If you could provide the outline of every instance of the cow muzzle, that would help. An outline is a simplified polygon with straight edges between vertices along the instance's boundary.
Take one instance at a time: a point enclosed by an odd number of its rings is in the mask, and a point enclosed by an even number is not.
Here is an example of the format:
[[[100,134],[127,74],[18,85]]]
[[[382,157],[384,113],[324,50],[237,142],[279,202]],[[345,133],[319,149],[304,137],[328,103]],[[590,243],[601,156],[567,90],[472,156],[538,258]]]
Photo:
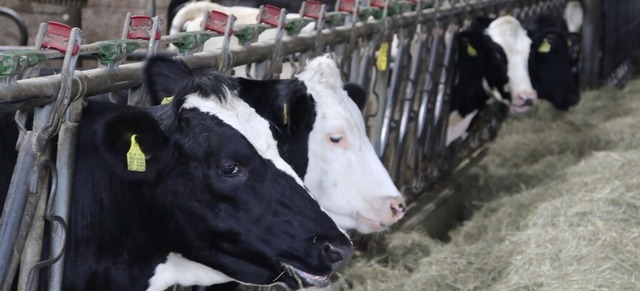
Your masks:
[[[510,110],[512,114],[517,115],[522,115],[528,113],[530,109],[534,106],[537,100],[537,91],[524,90],[522,91],[518,91],[515,95],[510,105]]]
[[[393,197],[388,197],[382,198],[382,209],[376,211],[377,215],[365,214],[358,212],[357,217],[358,222],[364,226],[357,228],[359,232],[366,233],[381,231],[392,225],[401,219],[404,215],[407,209],[405,199],[401,196],[395,196]]]

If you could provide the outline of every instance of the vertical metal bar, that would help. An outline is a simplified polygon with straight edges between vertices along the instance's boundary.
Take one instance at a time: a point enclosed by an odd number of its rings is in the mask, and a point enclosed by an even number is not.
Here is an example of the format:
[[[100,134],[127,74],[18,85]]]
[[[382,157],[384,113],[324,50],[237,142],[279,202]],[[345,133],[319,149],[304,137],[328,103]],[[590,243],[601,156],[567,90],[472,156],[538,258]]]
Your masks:
[[[584,0],[585,14],[583,28],[583,34],[581,47],[583,58],[583,65],[580,74],[582,77],[581,85],[583,89],[595,87],[595,86],[599,85],[598,78],[601,70],[600,66],[599,57],[601,54],[601,37],[600,33],[601,25],[601,9],[602,5],[601,0]]]
[[[40,179],[38,193],[43,193],[37,196],[39,200],[36,207],[32,224],[28,230],[28,234],[23,252],[20,261],[19,277],[18,286],[18,290],[31,291],[31,290],[26,290],[29,272],[40,260],[42,251],[44,234],[44,214],[46,209],[49,180],[49,171],[47,169],[40,173]],[[50,146],[46,151],[45,156],[50,156]],[[32,290],[36,289],[32,286]],[[37,280],[37,273],[36,275],[36,282]]]
[[[146,0],[146,15],[153,16],[151,17],[156,16],[156,1],[154,0]]]
[[[418,79],[421,75],[421,72],[424,71],[424,56],[425,46],[427,41],[425,24],[418,24],[419,28],[414,36],[416,43],[412,55],[408,78],[406,81],[404,96],[403,100],[396,147],[394,158],[396,159],[395,168],[392,173],[396,181],[400,181],[401,177],[405,158],[412,155],[405,153],[405,145],[409,128],[410,116],[412,112],[412,108],[415,102],[418,84]]]
[[[68,222],[70,202],[72,191],[72,179],[75,167],[75,149],[77,137],[77,132],[82,110],[82,98],[72,102],[67,112],[65,119],[62,124],[59,133],[56,166],[57,171],[58,187],[53,203],[53,216],[59,216]],[[49,291],[60,291],[62,286],[64,259],[64,254],[51,268],[51,273],[49,283]],[[65,236],[64,231],[59,224],[53,223],[51,229],[50,254],[56,254],[60,253],[64,246],[65,242],[64,240]]]
[[[34,145],[36,137],[36,133],[30,131],[25,133],[22,143],[19,146],[19,152],[15,167],[13,176],[10,184],[0,220],[0,290],[9,290],[13,281],[15,274],[15,267],[12,263],[13,258],[19,256],[23,247],[20,243],[19,233],[20,225],[23,220],[29,194],[30,178],[34,175],[33,171],[38,154]]]

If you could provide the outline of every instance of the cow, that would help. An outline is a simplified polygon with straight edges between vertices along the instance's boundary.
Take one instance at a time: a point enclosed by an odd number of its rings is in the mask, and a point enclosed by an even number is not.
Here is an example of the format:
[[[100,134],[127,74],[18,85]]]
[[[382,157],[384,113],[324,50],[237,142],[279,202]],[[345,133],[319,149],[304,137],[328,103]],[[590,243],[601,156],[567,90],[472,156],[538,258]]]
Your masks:
[[[260,81],[238,78],[238,82],[251,90],[245,92],[241,91],[240,95],[265,118],[271,121],[282,155],[294,168],[323,207],[341,228],[352,229],[365,234],[384,230],[402,218],[406,210],[406,202],[377,156],[367,135],[363,117],[361,111],[366,101],[366,92],[358,85],[352,83],[343,85],[337,65],[328,54],[310,60],[302,71],[291,80],[298,82],[311,99],[311,103],[301,110],[299,100],[289,99],[273,94],[267,99],[259,94],[265,90],[259,86]],[[297,121],[289,124],[305,124],[304,128],[292,128],[286,123],[290,119]]]
[[[270,121],[273,136],[278,142],[278,148],[283,159],[290,164],[321,205],[341,228],[356,231],[365,234],[385,230],[402,218],[406,210],[406,202],[375,153],[367,135],[361,110],[366,102],[366,93],[361,86],[351,83],[343,84],[335,61],[326,54],[309,61],[303,70],[294,79],[270,80],[253,80],[242,78],[234,78],[241,86],[239,96],[252,107],[264,118]],[[170,92],[162,92],[162,96],[174,95]],[[294,91],[299,93],[293,94],[286,94]]]
[[[284,284],[293,289],[311,286],[327,286],[332,272],[345,265],[353,254],[353,245],[349,238],[322,209],[290,166],[282,160],[269,129],[269,123],[238,97],[243,85],[214,71],[196,75],[181,61],[159,57],[148,59],[144,72],[144,83],[152,95],[174,92],[173,103],[151,107],[134,107],[101,100],[88,100],[83,110],[79,128],[63,282],[62,290],[163,290],[174,284],[204,286],[232,281],[256,285]],[[133,151],[139,158],[132,163],[125,158]]]
[[[532,86],[528,69],[528,64],[531,40],[518,20],[511,16],[502,16],[495,19],[478,18],[473,21],[469,28],[457,34],[456,39],[458,50],[456,75],[451,89],[449,125],[447,135],[447,145],[463,135],[469,126],[473,118],[486,102],[492,99],[508,104],[511,114],[517,116],[525,114],[532,108],[537,99],[537,93]]]
[[[538,93],[539,98],[549,101],[557,110],[566,111],[580,102],[579,80],[579,76],[576,68],[577,64],[572,55],[570,40],[568,32],[564,27],[564,23],[559,19],[545,14],[539,16],[527,27],[529,35],[532,40],[529,62],[529,70],[533,87]]]

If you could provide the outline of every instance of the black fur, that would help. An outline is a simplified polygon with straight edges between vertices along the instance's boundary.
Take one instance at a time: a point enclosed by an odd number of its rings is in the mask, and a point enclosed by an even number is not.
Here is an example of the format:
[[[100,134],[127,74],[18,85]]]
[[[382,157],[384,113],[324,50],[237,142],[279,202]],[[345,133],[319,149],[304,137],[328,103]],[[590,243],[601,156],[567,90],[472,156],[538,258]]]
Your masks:
[[[559,19],[546,15],[540,15],[535,21],[528,26],[528,32],[532,42],[529,63],[529,71],[533,87],[538,93],[539,98],[547,100],[557,109],[562,111],[566,111],[571,107],[576,105],[580,101],[578,64],[579,54],[579,43],[574,36],[571,38],[565,28],[565,24]],[[545,39],[550,43],[550,52],[539,52],[538,49]],[[578,53],[575,52],[574,42],[578,42]],[[572,41],[570,46],[568,41]]]
[[[316,115],[315,108],[315,103],[308,93],[305,85],[297,79],[283,80],[266,80],[260,81],[238,78],[238,82],[242,88],[239,92],[240,97],[252,107],[264,118],[270,122],[273,135],[277,141],[280,154],[286,162],[290,164],[294,170],[301,178],[305,176],[308,164],[308,150],[309,134],[312,130]]]
[[[366,104],[368,98],[366,90],[360,85],[356,83],[347,83],[344,85],[344,89],[357,106],[361,111],[363,110]]]
[[[310,195],[288,175],[258,154],[245,137],[216,117],[196,110],[179,108],[187,95],[193,92],[225,100],[223,85],[238,91],[235,82],[213,72],[200,76],[187,75],[182,62],[153,57],[145,68],[147,84],[153,93],[176,90],[173,105],[139,108],[90,99],[84,109],[79,128],[76,160],[63,290],[145,290],[157,264],[163,263],[170,252],[180,253],[185,257],[218,270],[238,280],[255,284],[271,284],[275,278],[293,288],[298,285],[290,275],[281,275],[282,261],[313,274],[328,274],[347,261],[353,250],[351,243]],[[130,145],[130,134],[137,134],[137,141],[147,156],[146,173],[127,172],[124,153]],[[339,254],[327,248],[326,243],[340,249]]]

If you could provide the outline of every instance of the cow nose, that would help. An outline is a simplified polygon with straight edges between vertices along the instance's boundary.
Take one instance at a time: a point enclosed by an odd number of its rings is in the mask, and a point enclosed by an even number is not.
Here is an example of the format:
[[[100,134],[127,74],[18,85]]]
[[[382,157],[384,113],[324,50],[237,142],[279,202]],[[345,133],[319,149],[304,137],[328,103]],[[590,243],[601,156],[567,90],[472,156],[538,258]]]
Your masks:
[[[523,106],[532,106],[534,105],[534,101],[531,99],[525,99],[524,104],[523,102]]]
[[[350,260],[352,256],[354,251],[351,246],[335,246],[330,243],[325,243],[323,246],[323,253],[325,257],[330,264],[333,271],[341,268],[347,264]]]
[[[393,221],[395,222],[403,217],[405,212],[406,212],[406,205],[405,201],[403,197],[394,197],[390,199],[390,207]]]
[[[518,106],[533,106],[537,98],[537,93],[534,91],[521,91],[517,93],[518,102],[515,104]]]

